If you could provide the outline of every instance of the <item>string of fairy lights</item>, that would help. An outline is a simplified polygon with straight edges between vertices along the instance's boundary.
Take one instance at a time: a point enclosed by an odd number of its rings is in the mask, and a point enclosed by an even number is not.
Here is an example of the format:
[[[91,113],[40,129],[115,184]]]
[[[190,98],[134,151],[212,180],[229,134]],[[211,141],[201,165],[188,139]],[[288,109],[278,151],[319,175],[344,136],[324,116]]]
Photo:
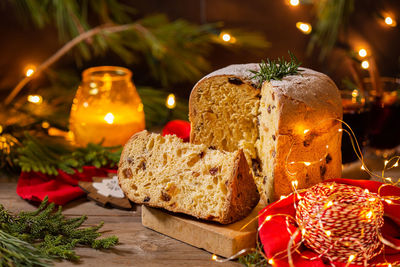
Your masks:
[[[381,249],[367,253],[365,252],[369,249],[364,247],[363,240],[357,238],[349,239],[354,243],[358,244],[362,253],[360,261],[359,255],[353,253],[347,258],[346,267],[357,260],[357,264],[361,263],[365,266],[368,266],[368,260],[383,251],[383,244],[397,250],[400,250],[400,246],[397,246],[383,237],[378,226],[382,223],[381,204],[384,202],[390,205],[400,205],[400,197],[392,196],[381,196],[381,189],[388,185],[397,186],[400,182],[400,178],[394,181],[394,177],[386,177],[385,172],[394,168],[399,167],[400,156],[396,156],[384,161],[384,166],[380,175],[373,172],[369,169],[365,163],[363,155],[354,132],[348,124],[340,119],[330,119],[344,124],[345,128],[341,127],[337,131],[338,134],[344,132],[349,135],[353,149],[361,163],[361,170],[366,171],[369,175],[380,178],[383,183],[379,188],[377,194],[371,194],[367,188],[362,192],[365,196],[361,203],[367,203],[367,207],[364,212],[360,212],[361,220],[368,220],[369,224],[360,231],[363,233],[367,231],[372,232],[377,239],[373,245]],[[256,248],[244,249],[226,259],[220,259],[216,254],[212,255],[211,260],[218,262],[224,262],[235,259],[240,256],[247,253],[257,251],[264,257],[269,264],[274,265],[275,261],[287,257],[290,267],[295,266],[293,262],[292,253],[298,250],[301,245],[306,241],[306,237],[311,234],[304,223],[289,215],[285,214],[276,214],[266,216],[264,221],[258,226],[257,235],[264,225],[274,217],[285,217],[287,228],[290,238],[287,249],[276,253],[273,257],[267,258],[263,251],[258,251]],[[349,243],[348,237],[336,236],[333,240],[333,230],[325,230],[320,214],[329,209],[333,209],[340,204],[337,198],[343,195],[342,193],[326,199],[322,208],[315,217],[320,219],[316,221],[327,238],[330,238],[330,244],[325,251],[321,253],[316,257],[307,259],[312,260],[323,257],[327,258],[332,263],[336,259],[341,257],[332,258],[326,254],[335,248],[333,247],[345,241]],[[300,194],[307,193],[307,189],[298,189],[298,181],[295,173],[290,172],[288,166],[296,163],[303,164],[307,167],[319,163],[324,160],[327,154],[325,153],[320,159],[312,161],[290,162],[288,160],[292,149],[290,149],[286,158],[286,171],[293,179],[291,183],[293,192],[286,196],[281,196],[280,200],[290,197],[294,197],[294,210],[297,210],[298,202],[305,197]],[[261,216],[269,210],[265,210],[260,214],[243,226],[241,230],[247,227]],[[329,183],[320,185],[333,190],[338,184]],[[384,256],[386,266],[390,267],[394,264],[400,264],[400,262],[387,262]],[[290,225],[297,225],[298,225],[297,231],[293,232],[289,228]],[[304,136],[312,130],[310,129],[304,129],[301,134]],[[294,241],[301,232],[301,240],[296,243]],[[354,194],[353,195],[360,195],[360,193]],[[326,146],[327,150],[330,147]]]

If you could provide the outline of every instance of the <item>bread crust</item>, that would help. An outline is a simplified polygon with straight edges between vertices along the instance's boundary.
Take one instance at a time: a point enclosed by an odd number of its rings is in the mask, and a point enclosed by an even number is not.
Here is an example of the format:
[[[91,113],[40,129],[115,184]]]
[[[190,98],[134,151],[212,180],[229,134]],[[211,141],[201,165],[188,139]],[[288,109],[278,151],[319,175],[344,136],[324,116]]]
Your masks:
[[[244,154],[242,150],[239,150],[237,155],[235,159],[235,167],[230,178],[228,187],[230,192],[225,210],[226,210],[225,216],[220,219],[220,222],[224,224],[230,223],[241,219],[247,216],[251,211],[258,203],[260,198],[258,191],[252,176]]]

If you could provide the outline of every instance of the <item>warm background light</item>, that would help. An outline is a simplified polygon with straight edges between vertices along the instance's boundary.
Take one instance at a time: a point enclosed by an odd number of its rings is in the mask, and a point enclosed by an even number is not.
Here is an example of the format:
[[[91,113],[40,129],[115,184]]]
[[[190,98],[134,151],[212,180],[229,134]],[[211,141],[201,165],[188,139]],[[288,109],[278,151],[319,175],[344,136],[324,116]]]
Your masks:
[[[33,75],[36,70],[36,67],[33,65],[27,65],[29,66],[25,67],[24,72],[26,77],[29,77]]]
[[[170,109],[172,109],[176,107],[175,95],[173,94],[169,94],[166,101],[166,107]]]
[[[229,42],[231,39],[231,35],[227,33],[221,33],[221,39],[226,42]]]
[[[368,69],[369,67],[369,62],[367,60],[363,60],[365,61],[362,61],[361,66],[363,69]]]
[[[305,34],[307,34],[311,33],[312,29],[311,25],[309,23],[301,22],[297,22],[296,25],[297,28]]]
[[[384,20],[387,25],[393,27],[395,27],[397,23],[396,22],[392,17],[388,16],[384,18],[386,19]]]
[[[300,2],[299,0],[290,0],[290,5],[294,6],[298,6]]]
[[[367,50],[363,48],[359,50],[358,53],[360,57],[366,57],[367,55]]]
[[[43,100],[42,96],[38,95],[30,95],[27,97],[27,101],[31,103],[37,104],[41,104]]]

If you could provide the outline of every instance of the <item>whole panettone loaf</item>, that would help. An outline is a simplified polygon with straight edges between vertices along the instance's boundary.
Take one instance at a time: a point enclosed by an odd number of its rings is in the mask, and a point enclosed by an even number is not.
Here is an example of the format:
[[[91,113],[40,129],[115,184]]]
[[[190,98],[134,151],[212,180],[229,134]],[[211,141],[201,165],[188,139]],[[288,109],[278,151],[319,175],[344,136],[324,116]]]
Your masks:
[[[192,128],[191,137],[191,143],[212,145],[219,149],[230,151],[241,149],[245,152],[248,163],[251,164],[257,186],[265,201],[270,202],[275,199],[292,192],[292,182],[297,180],[299,188],[305,188],[326,179],[341,177],[341,171],[341,124],[337,119],[342,119],[342,109],[339,91],[331,79],[324,74],[305,68],[299,68],[299,74],[286,76],[281,80],[273,80],[263,83],[260,89],[255,86],[250,70],[259,71],[259,64],[246,64],[242,65],[232,65],[214,72],[201,79],[194,87],[191,94],[189,104],[189,116]]]
[[[121,188],[132,202],[145,204],[150,206],[163,208],[171,211],[185,213],[203,219],[216,221],[225,224],[236,221],[247,216],[259,201],[259,195],[242,150],[231,152],[218,151],[205,145],[196,145],[184,142],[176,136],[168,135],[164,137],[158,134],[143,131],[133,135],[124,147],[119,164],[118,175]]]

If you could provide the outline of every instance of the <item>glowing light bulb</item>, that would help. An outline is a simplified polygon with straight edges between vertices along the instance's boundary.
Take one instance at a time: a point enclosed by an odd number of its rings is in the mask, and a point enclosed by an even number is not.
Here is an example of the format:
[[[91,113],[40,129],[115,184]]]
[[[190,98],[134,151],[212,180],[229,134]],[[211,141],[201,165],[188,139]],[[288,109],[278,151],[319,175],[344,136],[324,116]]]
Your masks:
[[[367,50],[363,48],[359,50],[358,53],[360,57],[366,57],[367,55]]]
[[[374,212],[370,211],[366,214],[366,218],[369,219],[372,217],[373,213]]]
[[[310,166],[312,164],[309,162],[304,162],[305,167],[306,166]]]
[[[296,26],[299,30],[305,34],[310,34],[312,30],[312,26],[308,23],[302,22],[298,22],[297,21]]]
[[[298,0],[290,0],[290,5],[293,6],[298,6],[300,3],[300,1]]]
[[[42,128],[46,129],[50,127],[50,125],[47,121],[43,121],[41,125],[42,127]]]
[[[363,69],[368,69],[369,67],[369,62],[367,60],[363,60],[365,61],[362,61],[361,66]]]
[[[27,97],[27,101],[31,103],[37,104],[41,104],[43,100],[42,96],[38,95],[30,95]]]
[[[384,20],[384,21],[388,26],[395,27],[397,25],[396,20],[389,16],[386,16]]]
[[[176,107],[175,95],[173,94],[169,94],[166,101],[166,107],[170,109],[172,109]]]
[[[355,259],[355,255],[350,255],[348,261],[349,263],[353,261]]]
[[[29,66],[25,67],[24,72],[26,77],[29,77],[33,75],[36,70],[36,67],[33,65],[27,65]]]
[[[84,102],[83,105],[86,109],[89,105],[88,102]]]
[[[215,260],[213,261],[217,260],[217,257],[214,253],[212,256],[212,260]]]
[[[268,260],[268,262],[271,266],[272,265],[274,264],[274,260],[272,258]]]
[[[231,41],[232,37],[229,33],[223,33],[223,31],[220,35],[220,37],[224,42],[228,42]]]
[[[331,230],[330,232],[329,230],[324,233],[329,237],[331,234]]]
[[[391,177],[385,177],[385,180],[389,181],[387,182],[392,182],[392,181]]]
[[[113,124],[114,120],[114,115],[110,112],[111,113],[107,113],[104,118],[105,121],[109,124]]]
[[[334,204],[332,203],[334,202],[330,201],[326,203],[328,204],[325,205],[325,208],[328,208],[332,206]]]

